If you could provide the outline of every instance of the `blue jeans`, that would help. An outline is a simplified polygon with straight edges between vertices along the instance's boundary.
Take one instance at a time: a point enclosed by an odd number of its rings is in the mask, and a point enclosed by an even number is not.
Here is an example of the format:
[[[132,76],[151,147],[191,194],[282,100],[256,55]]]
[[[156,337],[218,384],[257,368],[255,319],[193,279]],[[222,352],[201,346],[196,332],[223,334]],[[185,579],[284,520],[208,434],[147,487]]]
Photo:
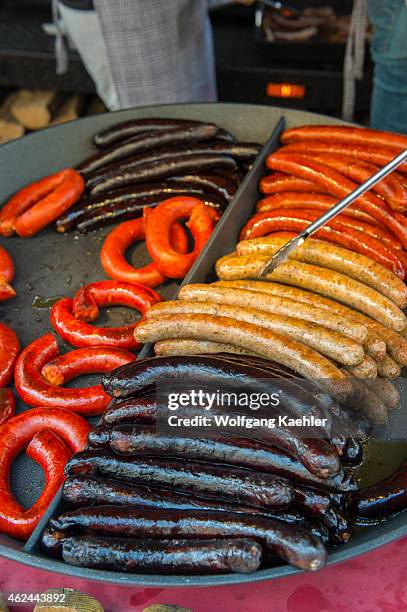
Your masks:
[[[369,17],[373,25],[373,38],[371,48],[372,57],[375,64],[374,71],[374,84],[371,107],[371,124],[374,128],[398,132],[407,134],[407,9],[405,0],[368,0],[368,7]]]

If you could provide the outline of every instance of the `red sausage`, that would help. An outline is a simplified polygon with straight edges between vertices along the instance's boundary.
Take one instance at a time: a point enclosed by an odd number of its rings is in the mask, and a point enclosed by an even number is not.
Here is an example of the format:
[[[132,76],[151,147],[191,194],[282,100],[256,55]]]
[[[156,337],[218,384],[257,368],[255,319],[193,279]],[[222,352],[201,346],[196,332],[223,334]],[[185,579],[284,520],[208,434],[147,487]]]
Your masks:
[[[102,247],[100,255],[102,265],[107,275],[111,278],[132,283],[139,283],[151,287],[155,287],[165,282],[167,277],[159,271],[157,265],[153,262],[143,267],[137,269],[127,262],[125,256],[126,251],[136,240],[145,240],[145,219],[141,217],[120,224],[108,235]],[[188,238],[184,229],[178,222],[171,225],[171,244],[176,251],[180,253],[187,253],[188,249]]]
[[[0,438],[2,442],[0,449],[0,531],[14,537],[21,539],[28,538],[51,501],[63,481],[63,467],[73,452],[78,452],[85,447],[90,426],[85,419],[68,411],[60,409],[52,409],[36,408],[15,416],[0,426]],[[33,439],[41,431],[41,435],[33,442],[27,454],[39,462],[45,473],[46,485],[40,497],[30,509],[23,509],[14,498],[10,489],[9,480],[10,469],[14,460],[21,451],[28,446]]]
[[[146,226],[146,244],[150,255],[161,272],[170,278],[184,278],[204,247],[212,232],[219,215],[196,198],[190,197],[175,197],[163,202],[148,215]],[[189,218],[188,226],[194,239],[194,248],[191,253],[179,254],[172,247],[170,241],[170,227],[176,221]]]
[[[14,277],[14,265],[12,259],[6,250],[0,245],[0,301],[4,301],[16,295],[15,291],[10,285],[10,284]]]
[[[309,181],[288,174],[276,172],[261,178],[259,185],[259,190],[264,194],[271,194],[283,192],[303,192],[326,193],[321,187]]]
[[[30,207],[17,218],[14,223],[14,229],[19,236],[25,238],[35,235],[42,229],[54,221],[74,204],[79,199],[85,188],[85,183],[83,178],[79,173],[72,169],[65,169],[61,182],[47,195],[38,201],[33,198]]]
[[[313,125],[305,125],[285,130],[281,137],[282,143],[303,142],[307,143],[310,140],[314,140],[325,141],[329,143],[333,143],[337,142],[341,143],[352,144],[383,146],[396,148],[400,152],[407,147],[407,136],[386,131],[382,131],[369,128],[361,128],[349,126]]]
[[[334,220],[329,223],[329,227],[323,227],[315,233],[315,237],[338,244],[344,247],[367,256],[391,270],[404,280],[406,270],[399,256],[399,252],[383,246],[381,242],[363,232],[344,225],[338,220]],[[240,240],[264,236],[277,231],[303,231],[310,223],[306,211],[290,209],[283,213],[273,211],[255,214],[246,224],[240,234]],[[316,213],[313,218],[317,217]]]
[[[353,144],[338,142],[328,142],[316,140],[312,140],[305,142],[298,142],[281,147],[280,151],[286,153],[294,153],[302,155],[319,154],[329,153],[346,155],[352,157],[357,160],[361,160],[376,164],[379,166],[383,166],[393,159],[397,153],[392,147],[384,146],[378,146],[371,144]],[[398,171],[404,174],[407,173],[407,163],[405,162],[399,166]]]
[[[256,212],[264,212],[272,210],[277,210],[295,208],[297,209],[302,207],[316,209],[323,211],[329,210],[338,200],[335,196],[318,193],[313,193],[286,191],[269,195],[258,202],[256,208]],[[354,204],[346,208],[346,216],[348,216],[363,220],[373,225],[377,225],[382,228],[384,226],[370,215],[366,213]],[[342,212],[337,218],[341,218],[343,214]]]
[[[135,360],[135,355],[125,350],[106,347],[90,347],[71,351],[55,358],[50,361],[42,368],[41,373],[45,380],[52,385],[62,386],[77,377],[89,374],[106,373]]]
[[[325,188],[331,193],[341,198],[347,195],[357,187],[357,184],[341,174],[325,165],[300,155],[290,153],[278,152],[269,156],[267,160],[268,167],[274,169],[288,172],[305,179],[313,181]],[[386,207],[382,200],[369,191],[357,199],[358,207],[374,217],[396,235],[402,243],[404,248],[407,249],[407,228],[400,224]]]
[[[344,175],[360,184],[364,182],[379,170],[378,166],[365,161],[355,160],[354,158],[343,155],[333,154],[316,155],[314,154],[312,158],[336,170]],[[388,206],[392,209],[404,211],[407,207],[407,190],[403,185],[401,180],[397,178],[396,173],[392,173],[374,186],[372,190],[382,197]]]
[[[11,390],[7,388],[0,388],[0,425],[2,424],[14,416],[15,406],[15,401],[14,396]]]
[[[51,310],[51,323],[56,332],[66,341],[73,346],[82,348],[94,346],[107,346],[129,350],[135,350],[140,347],[140,343],[136,342],[134,338],[134,330],[138,323],[121,327],[112,327],[106,328],[93,326],[76,318],[73,313],[73,301],[69,298],[63,298],[54,305]]]
[[[8,386],[12,379],[15,365],[17,357],[20,351],[20,343],[15,333],[11,328],[0,322],[0,388],[3,387]]]
[[[48,333],[34,341],[23,350],[18,359],[15,370],[15,386],[20,397],[30,406],[39,406],[57,408],[66,408],[78,414],[91,415],[101,414],[109,403],[110,399],[100,385],[77,389],[63,388],[50,384],[41,374],[41,370],[49,361],[57,356],[59,351],[57,342],[53,334]],[[129,363],[129,358],[125,357],[122,362]]]
[[[73,301],[73,311],[76,318],[85,321],[92,321],[97,319],[99,315],[99,308],[108,307],[114,305],[120,305],[135,309],[141,312],[142,315],[154,304],[161,301],[161,297],[152,289],[139,284],[129,283],[112,280],[107,280],[88,284],[77,291]]]

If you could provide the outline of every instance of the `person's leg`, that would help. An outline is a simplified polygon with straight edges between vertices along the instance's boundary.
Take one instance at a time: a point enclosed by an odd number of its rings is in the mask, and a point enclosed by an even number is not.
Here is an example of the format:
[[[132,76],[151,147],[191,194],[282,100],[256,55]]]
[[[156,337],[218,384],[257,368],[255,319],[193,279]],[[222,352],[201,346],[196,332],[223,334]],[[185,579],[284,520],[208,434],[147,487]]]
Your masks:
[[[73,9],[60,3],[59,10],[66,31],[75,48],[78,52],[87,70],[95,83],[97,91],[99,95],[109,110],[116,110],[120,108],[119,100],[116,88],[111,71],[105,43],[98,16],[96,11],[86,11]]]
[[[368,0],[369,17],[373,25],[372,56],[375,64],[374,73],[374,83],[371,107],[371,124],[374,128],[398,132],[407,134],[407,9],[405,0]]]

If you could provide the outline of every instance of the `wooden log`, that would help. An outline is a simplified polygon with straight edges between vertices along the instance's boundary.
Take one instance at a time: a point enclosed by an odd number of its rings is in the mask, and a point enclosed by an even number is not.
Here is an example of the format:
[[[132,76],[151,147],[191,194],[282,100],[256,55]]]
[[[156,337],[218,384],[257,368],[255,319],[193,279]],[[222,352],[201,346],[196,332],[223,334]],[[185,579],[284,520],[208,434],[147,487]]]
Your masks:
[[[87,107],[86,112],[86,116],[107,112],[107,109],[102,100],[97,96],[93,96]]]
[[[51,121],[53,116],[61,104],[61,96],[54,91],[50,91],[40,90],[36,91],[26,90],[21,90],[18,94],[16,99],[12,104],[10,110],[15,119],[25,127],[31,130],[37,130],[46,127]]]
[[[6,97],[6,98],[0,107],[0,145],[20,137],[24,135],[25,129],[12,115],[10,111],[11,105],[15,100],[17,94],[13,93]]]
[[[73,94],[66,99],[58,110],[55,116],[50,123],[50,125],[57,125],[80,118],[84,104],[84,100],[83,96],[77,94]]]

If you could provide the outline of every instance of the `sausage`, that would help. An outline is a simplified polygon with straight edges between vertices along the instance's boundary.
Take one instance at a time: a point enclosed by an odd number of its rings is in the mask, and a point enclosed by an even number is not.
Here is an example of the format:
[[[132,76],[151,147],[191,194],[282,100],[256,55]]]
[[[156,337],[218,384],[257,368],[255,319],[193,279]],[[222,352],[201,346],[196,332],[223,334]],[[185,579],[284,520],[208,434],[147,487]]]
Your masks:
[[[209,439],[198,439],[187,432],[173,435],[167,423],[163,427],[163,434],[157,435],[151,430],[129,425],[121,425],[114,428],[109,434],[109,446],[112,451],[120,454],[133,456],[172,457],[179,459],[187,458],[191,461],[216,461],[216,446],[218,442],[222,448],[223,437],[218,435],[211,435]],[[287,452],[301,461],[310,472],[322,478],[326,478],[339,472],[340,463],[335,452],[319,440],[307,440],[301,441],[301,436],[289,429],[277,425],[275,430],[261,435],[259,429],[250,432],[255,439],[260,439],[262,444],[275,446]],[[233,428],[226,425],[221,429],[233,434]],[[214,414],[222,416],[220,411],[210,411],[209,416]],[[197,413],[203,414],[202,409],[191,413],[191,418]],[[303,452],[309,452],[311,456],[307,458],[302,457]]]
[[[274,298],[270,295],[263,297],[256,292],[254,296],[248,290],[231,287],[224,287],[217,283],[209,285],[199,284],[186,285],[179,291],[179,299],[183,300],[204,302],[211,301],[220,304],[229,304],[233,306],[244,308],[252,308],[282,316],[295,316],[305,321],[312,322],[332,330],[358,342],[364,342],[367,336],[366,328],[358,324],[354,325],[342,317],[336,316],[333,312],[328,315],[316,307],[304,307],[299,310],[294,300],[288,299]]]
[[[369,380],[363,381],[365,386],[367,386],[372,392],[376,394],[385,405],[388,410],[392,410],[398,407],[400,403],[400,394],[397,388],[388,380],[384,378],[377,377],[373,380]]]
[[[185,183],[192,185],[200,189],[205,193],[211,193],[223,199],[229,203],[233,198],[237,190],[237,186],[236,182],[226,177],[214,174],[191,174],[187,175],[175,176],[168,177],[167,182],[179,185]]]
[[[368,226],[374,231],[369,234],[365,231],[367,224],[362,227],[362,222],[349,219],[344,223],[345,217],[340,220],[333,220],[315,233],[316,237],[339,245],[367,256],[389,269],[403,280],[406,274],[406,269],[398,251],[391,242],[390,246],[385,235],[378,236],[376,230],[380,230],[375,226]],[[307,229],[309,224],[320,216],[319,211],[307,211],[295,209],[289,209],[283,213],[276,211],[257,213],[247,222],[240,234],[240,240],[251,239],[266,236],[275,231],[286,230],[299,232]]]
[[[275,386],[288,390],[283,397],[285,404],[299,416],[305,414],[314,415],[316,419],[326,415],[325,400],[321,398],[317,383],[307,383],[318,397],[320,401],[315,403],[315,395],[312,400],[304,386],[300,392],[297,378],[292,379],[288,370],[288,377],[278,364],[270,363],[270,369],[256,367],[251,363],[235,363],[228,357],[217,356],[173,357],[162,358],[154,357],[144,359],[120,368],[112,373],[106,374],[102,380],[103,387],[110,396],[123,398],[137,395],[144,394],[166,379],[177,381],[191,380],[195,385],[198,381],[205,384],[217,383],[231,388],[243,385],[249,388],[261,388],[266,392],[275,391]],[[265,379],[264,386],[258,379]],[[286,385],[283,378],[288,378]],[[304,411],[304,403],[308,404]],[[248,326],[243,326],[244,331]],[[206,317],[209,321],[212,317]]]
[[[407,137],[402,135],[386,131],[382,131],[369,128],[361,128],[348,126],[310,125],[306,125],[288,129],[284,131],[281,137],[281,143],[286,144],[297,142],[306,142],[317,140],[322,142],[335,143],[344,143],[354,145],[356,144],[365,146],[370,145],[392,147],[401,150],[407,147]]]
[[[356,485],[352,477],[346,470],[342,469],[332,477],[322,478],[311,473],[302,463],[285,452],[272,446],[266,446],[252,440],[225,436],[223,443],[216,446],[216,458],[218,462],[261,472],[276,474],[302,485],[310,486],[325,490],[346,492],[355,490]],[[123,471],[128,464],[127,460],[120,457],[103,449],[97,449],[83,452],[74,456],[67,465],[66,470],[67,475],[79,474],[95,476],[98,472],[112,478],[116,472],[116,466]]]
[[[128,283],[118,281],[106,280],[87,284],[79,289],[75,295],[73,302],[73,310],[75,317],[81,320],[88,321],[92,321],[98,318],[99,314],[99,309],[108,306],[119,305],[138,310],[144,315],[148,308],[161,299],[158,293],[151,289],[140,284]]]
[[[322,186],[335,196],[344,197],[354,190],[358,186],[355,182],[327,166],[296,153],[286,152],[283,150],[268,156],[267,161],[268,168],[284,171],[317,183]],[[407,227],[403,226],[392,214],[384,204],[382,200],[372,193],[368,192],[358,198],[358,207],[377,219],[379,221],[399,238],[405,249],[407,245]]]
[[[406,326],[407,320],[404,314],[390,299],[371,288],[357,281],[337,272],[316,266],[291,260],[279,265],[267,278],[278,283],[292,285],[319,293],[360,311],[396,331],[401,331]],[[232,256],[222,257],[216,264],[217,275],[223,280],[230,280],[260,277],[261,269],[268,260],[268,256]]]
[[[275,210],[279,211],[287,209],[309,209],[321,211],[328,211],[337,201],[337,197],[322,193],[313,193],[290,191],[283,191],[285,192],[271,194],[259,201],[256,206],[256,212],[265,212]],[[346,213],[340,213],[337,217],[338,220],[342,219],[344,215],[350,217],[364,221],[383,228],[383,225],[373,217],[359,208],[354,203],[346,208]],[[291,177],[296,180],[302,180]]]
[[[179,127],[169,130],[164,130],[148,134],[142,133],[134,136],[93,155],[80,164],[77,168],[78,171],[85,175],[102,167],[110,163],[127,158],[134,154],[148,151],[158,148],[166,146],[190,143],[210,140],[215,137],[219,138],[226,134],[222,129],[213,124],[196,124],[196,125]]]
[[[287,209],[282,213],[276,209],[269,212],[257,213],[246,223],[241,233],[242,238],[253,238],[264,235],[270,230],[283,230],[294,231],[295,225],[302,221],[313,221],[320,217],[321,213],[319,208],[314,209],[311,204],[306,204],[306,210],[298,206]],[[369,220],[350,217],[346,211],[326,224],[331,229],[345,234],[344,243],[349,236],[362,234],[365,241],[373,247],[381,254],[380,248],[382,246],[376,242],[381,241],[386,248],[395,257],[400,257],[399,251],[402,251],[402,244],[388,229],[377,223],[371,224]],[[400,258],[398,265],[402,264],[403,267],[403,262]]]
[[[96,133],[93,138],[94,144],[99,148],[105,148],[131,137],[142,133],[159,131],[183,127],[185,128],[203,124],[202,122],[190,120],[163,118],[149,118],[145,119],[139,119],[122,122],[113,125]]]
[[[382,359],[377,362],[377,374],[381,377],[386,378],[391,380],[399,377],[401,373],[401,368],[398,363],[394,361],[390,355],[386,354]]]
[[[361,380],[353,380],[354,387],[362,387],[358,389],[359,393],[359,401],[354,402],[352,409],[361,410],[371,424],[375,426],[380,426],[386,423],[388,416],[388,410],[386,406],[379,396],[378,396],[370,385],[371,381]]]
[[[20,344],[17,336],[13,330],[8,326],[0,322],[0,388],[8,386],[12,380],[16,361],[20,350]]]
[[[125,364],[135,360],[135,356],[131,353],[120,349],[116,349],[108,347],[91,347],[74,350],[54,358],[43,366],[41,370],[41,374],[46,381],[53,385],[61,386],[69,382],[76,377],[88,374],[105,373],[113,370]]]
[[[75,229],[82,233],[86,233],[113,223],[130,219],[143,215],[147,209],[156,207],[163,201],[167,199],[167,193],[160,196],[142,198],[132,205],[120,206],[118,207],[110,205],[88,213],[77,225]],[[201,202],[210,209],[216,211],[220,216],[224,209],[224,203],[216,196],[209,194],[204,194],[198,198]],[[172,197],[196,197],[197,194],[174,193]]]
[[[142,164],[123,170],[119,170],[114,174],[108,174],[97,183],[91,190],[91,194],[94,195],[131,185],[164,179],[169,177],[198,171],[201,172],[212,171],[220,169],[237,170],[238,166],[233,157],[217,153],[198,153],[180,156],[169,156],[154,162],[149,162]]]
[[[117,508],[113,506],[100,506],[96,508],[87,508],[63,514],[57,519],[51,520],[51,527],[65,531],[80,528],[96,534],[124,536],[135,538],[152,538],[161,540],[167,537],[208,539],[234,537],[232,538],[250,537],[262,544],[266,555],[277,555],[289,563],[303,569],[318,570],[326,563],[326,550],[319,540],[299,526],[291,525],[261,516],[256,517],[222,513],[211,511],[138,510],[128,506]]]
[[[33,200],[29,208],[15,219],[14,228],[15,232],[22,238],[27,238],[36,234],[42,229],[54,221],[74,204],[78,201],[84,190],[85,184],[81,175],[72,169],[67,169],[62,180],[56,188],[43,198],[38,201]]]
[[[180,197],[167,199],[148,215],[146,221],[146,244],[148,252],[160,271],[170,278],[183,278],[187,273],[205,246],[219,217],[215,211],[211,211],[197,198]],[[172,224],[182,219],[189,219],[188,226],[194,240],[194,248],[192,252],[183,254],[178,253],[171,247],[170,230]]]
[[[21,215],[37,202],[46,197],[58,187],[64,180],[68,171],[64,170],[41,179],[27,186],[16,193],[0,210],[0,234],[7,237],[15,234],[15,225],[17,218]]]
[[[102,413],[109,403],[110,399],[99,385],[79,389],[61,388],[50,383],[42,376],[41,371],[46,364],[58,356],[58,345],[54,336],[48,333],[29,344],[22,352],[17,361],[15,371],[15,384],[18,394],[28,405],[57,408],[66,408],[78,414],[93,415]],[[68,353],[62,360],[62,380],[68,380],[73,376],[79,374],[76,366],[75,357]],[[124,363],[129,361],[133,356],[126,353],[115,359],[116,363]],[[93,365],[88,363],[85,367],[83,373],[87,371],[95,371]],[[104,369],[103,359],[99,359],[99,371]],[[100,348],[96,353],[101,354]]]
[[[375,518],[386,517],[397,512],[404,510],[407,506],[407,466],[405,460],[396,471],[387,478],[372,486],[361,490],[355,493],[352,498],[352,506],[354,511],[360,516],[371,518]]]
[[[353,158],[358,161],[362,160],[376,165],[382,167],[391,161],[396,155],[394,148],[387,146],[377,146],[370,144],[352,144],[336,142],[322,142],[315,140],[305,142],[298,142],[289,144],[284,146],[280,150],[287,153],[293,153],[303,155],[311,155],[315,154],[319,155],[328,154],[343,155]],[[398,172],[404,175],[407,171],[407,164],[403,163],[398,168]]]
[[[226,469],[222,466],[186,463],[182,461],[139,458],[122,458],[112,459],[107,455],[97,463],[98,471],[105,476],[133,483],[149,485],[152,481],[157,488],[173,488],[181,492],[205,498],[225,499],[225,501],[241,503],[251,506],[275,509],[283,509],[289,505],[293,497],[292,485],[284,478],[270,474],[249,472],[240,468]]]
[[[394,274],[370,258],[343,248],[328,244],[323,241],[308,239],[305,244],[297,248],[289,257],[309,264],[325,267],[344,274],[371,287],[391,299],[401,310],[407,306],[407,289],[405,284]],[[271,236],[266,238],[256,239],[240,242],[237,246],[237,254],[242,255],[254,253],[264,254],[262,253],[273,254],[287,242],[284,238],[276,238]]]
[[[14,416],[15,406],[15,401],[14,396],[11,389],[5,388],[0,388],[0,425],[1,425]]]
[[[273,194],[283,192],[302,192],[325,193],[319,186],[312,182],[288,174],[275,172],[272,174],[262,177],[259,183],[259,190],[264,194]]]
[[[171,338],[188,338],[210,340],[216,340],[221,336],[228,343],[253,351],[261,356],[275,361],[292,369],[306,378],[319,381],[321,386],[337,398],[344,397],[350,392],[350,385],[344,376],[329,360],[302,344],[260,327],[225,317],[219,317],[207,315],[185,315],[181,317],[167,316],[158,321],[153,319],[141,322],[138,327],[136,333],[137,340],[143,342],[155,342],[159,340]]]
[[[313,306],[325,311],[335,312],[338,315],[342,316],[344,322],[354,324],[361,325],[368,328],[368,334],[365,344],[365,349],[368,354],[376,359],[382,358],[386,351],[386,343],[381,338],[381,330],[388,329],[362,314],[351,309],[333,300],[321,296],[314,293],[297,288],[272,282],[250,281],[219,281],[211,286],[233,289],[241,289],[258,293],[262,293],[268,296],[276,296],[290,299],[305,304]],[[387,330],[397,337],[402,337],[392,330]],[[344,329],[340,332],[348,336]]]
[[[167,540],[130,540],[126,538],[85,536],[69,537],[62,541],[62,557],[65,562],[75,566],[128,572],[170,574],[222,574],[231,572],[244,573],[252,573],[258,569],[262,560],[262,549],[260,543],[250,539],[186,540],[173,539]]]
[[[356,365],[349,368],[349,370],[354,377],[364,379],[374,379],[377,375],[378,369],[378,365],[372,358],[365,354],[363,361]]]
[[[362,346],[354,341],[338,333],[314,323],[305,321],[299,318],[272,314],[252,308],[243,308],[239,306],[219,305],[214,298],[214,302],[198,302],[182,300],[165,302],[147,312],[147,319],[159,317],[163,315],[192,314],[200,314],[229,317],[229,318],[260,326],[303,343],[327,357],[348,365],[356,365],[364,359],[364,351]]]
[[[177,195],[194,193],[196,196],[203,195],[204,191],[199,187],[190,183],[184,183],[173,184],[167,181],[159,183],[135,185],[94,196],[85,197],[58,219],[55,224],[55,228],[60,233],[64,233],[72,230],[83,220],[87,219],[89,215],[97,215],[99,211],[107,207],[112,208],[116,211],[120,209],[131,209],[138,206],[140,207],[140,202],[147,201],[158,202],[169,197],[173,194]]]
[[[113,177],[123,171],[131,171],[140,166],[145,166],[156,162],[174,160],[181,158],[185,159],[191,155],[226,155],[231,157],[238,161],[251,161],[258,153],[260,149],[259,145],[242,143],[231,144],[223,141],[212,141],[188,144],[176,147],[165,147],[153,150],[146,153],[133,156],[115,163],[109,164],[94,172],[87,174],[86,179],[87,189],[90,191],[100,182],[109,178]],[[195,168],[195,171],[201,171],[201,168]],[[232,182],[236,183],[235,178]],[[232,180],[230,176],[227,179]]]
[[[99,308],[109,305],[118,304],[124,305],[139,310],[143,316],[148,308],[160,299],[159,295],[151,289],[142,285],[131,284],[118,281],[100,281],[81,288],[77,293],[74,300],[64,298],[55,303],[51,310],[51,324],[61,337],[74,346],[81,348],[91,346],[109,346],[122,349],[137,349],[139,345],[134,339],[133,332],[138,323],[121,327],[94,327],[79,318],[87,320],[93,320],[98,317]]]
[[[158,269],[157,265],[153,262],[137,269],[127,262],[125,255],[126,250],[136,241],[145,239],[145,219],[141,217],[120,224],[113,230],[109,233],[104,242],[100,253],[101,263],[107,275],[114,279],[126,282],[140,283],[150,287],[155,287],[165,282],[166,278]],[[176,252],[185,253],[188,251],[188,236],[180,223],[175,223],[170,226],[170,243]]]
[[[366,181],[379,170],[379,166],[363,161],[358,161],[350,157],[332,154],[324,154],[322,155],[313,155],[312,158],[340,172],[349,178],[360,184]],[[391,174],[372,187],[372,191],[375,192],[383,198],[390,209],[405,211],[407,207],[407,191],[400,180]]]
[[[2,443],[0,450],[0,531],[8,535],[22,539],[26,539],[30,534],[49,505],[63,481],[63,469],[66,461],[73,451],[80,451],[85,445],[90,426],[82,417],[66,410],[51,408],[34,408],[11,418],[0,426],[0,432]],[[44,491],[30,509],[25,509],[17,503],[12,494],[9,483],[9,475],[12,463],[19,453],[29,445],[28,455],[39,462],[45,473],[46,483]]]
[[[101,505],[105,504],[132,505],[136,507],[155,508],[166,508],[182,510],[195,509],[218,510],[226,512],[232,512],[252,514],[258,513],[261,509],[242,505],[232,505],[219,500],[197,498],[196,496],[187,496],[177,491],[153,489],[149,486],[139,485],[135,486],[124,482],[100,477],[77,474],[68,477],[63,486],[63,499],[68,503],[79,507],[85,505]]]
[[[12,259],[6,250],[0,244],[0,302],[15,297],[16,293],[10,284],[14,277],[14,265]]]

